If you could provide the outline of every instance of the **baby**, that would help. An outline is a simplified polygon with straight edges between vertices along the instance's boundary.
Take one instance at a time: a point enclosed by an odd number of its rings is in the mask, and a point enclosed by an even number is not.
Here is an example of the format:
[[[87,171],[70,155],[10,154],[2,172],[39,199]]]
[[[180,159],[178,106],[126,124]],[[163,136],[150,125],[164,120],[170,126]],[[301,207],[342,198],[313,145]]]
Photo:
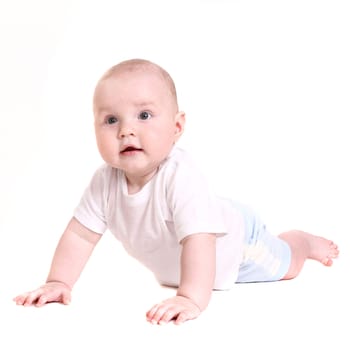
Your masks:
[[[198,317],[208,304],[213,290],[228,290],[237,282],[275,281],[294,278],[299,274],[306,259],[314,259],[329,267],[339,252],[337,246],[327,239],[297,230],[286,232],[276,236],[269,233],[262,222],[250,209],[232,201],[214,196],[209,190],[204,178],[189,155],[175,145],[184,131],[185,115],[178,107],[175,85],[169,73],[149,60],[133,59],[119,63],[108,70],[99,81],[95,90],[93,104],[97,145],[105,164],[96,171],[57,246],[46,283],[36,290],[19,295],[13,300],[19,305],[32,305],[41,306],[50,302],[70,303],[72,289],[97,243],[107,229],[122,243],[128,253],[137,259],[153,272],[160,284],[177,287],[176,295],[153,306],[146,314],[147,320],[154,324],[163,324],[173,320],[177,324]]]

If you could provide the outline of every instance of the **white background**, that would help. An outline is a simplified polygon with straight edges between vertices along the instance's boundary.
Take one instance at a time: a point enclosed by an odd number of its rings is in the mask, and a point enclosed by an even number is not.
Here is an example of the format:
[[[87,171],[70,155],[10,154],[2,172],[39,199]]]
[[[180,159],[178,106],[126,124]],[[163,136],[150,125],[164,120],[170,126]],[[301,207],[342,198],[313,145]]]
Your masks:
[[[349,221],[350,173],[349,166],[350,68],[350,9],[347,1],[216,1],[212,0],[192,1],[80,1],[0,0],[0,244],[0,321],[2,325],[0,347],[10,349],[74,348],[88,346],[101,349],[130,348],[199,348],[206,345],[231,349],[282,348],[349,349],[341,317],[348,314]],[[15,307],[11,300],[16,294],[38,286],[44,281],[56,243],[93,172],[102,162],[95,146],[91,105],[91,98],[96,81],[107,68],[122,60],[136,57],[150,59],[164,67],[173,77],[177,86],[180,107],[188,114],[186,131],[180,143],[196,157],[217,193],[247,202],[257,209],[273,233],[293,228],[299,228],[330,237],[339,243],[342,255],[333,268],[326,269],[310,261],[299,278],[290,282],[236,286],[233,291],[214,294],[210,307],[200,318],[181,327],[151,327],[144,321],[144,312],[154,303],[173,294],[172,290],[160,288],[151,275],[126,255],[117,242],[108,235],[101,242],[76,286],[71,306],[51,305],[39,310]]]

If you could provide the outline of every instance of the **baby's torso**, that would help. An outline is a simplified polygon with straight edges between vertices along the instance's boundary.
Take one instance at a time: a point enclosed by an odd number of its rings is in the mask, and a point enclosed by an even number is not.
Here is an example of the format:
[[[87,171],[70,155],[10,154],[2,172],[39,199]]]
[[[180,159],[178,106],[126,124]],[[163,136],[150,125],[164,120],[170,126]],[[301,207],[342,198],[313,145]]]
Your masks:
[[[177,189],[177,182],[173,178],[174,167],[165,163],[153,179],[143,187],[141,191],[135,194],[129,195],[125,175],[121,170],[111,169],[108,193],[105,210],[105,216],[108,228],[123,245],[129,254],[137,259],[153,272],[160,283],[170,285],[178,285],[180,276],[181,239],[187,234],[206,232],[218,234],[217,245],[217,274],[215,287],[219,289],[226,289],[232,287],[241,259],[241,255],[244,229],[241,215],[234,207],[230,201],[210,195],[206,195],[198,202],[192,205],[187,203],[192,199],[177,200],[176,196],[183,196],[184,188]],[[206,213],[197,213],[195,208],[203,205],[202,201],[206,201],[205,206]],[[180,234],[183,226],[185,234]],[[203,221],[203,225],[196,221]]]

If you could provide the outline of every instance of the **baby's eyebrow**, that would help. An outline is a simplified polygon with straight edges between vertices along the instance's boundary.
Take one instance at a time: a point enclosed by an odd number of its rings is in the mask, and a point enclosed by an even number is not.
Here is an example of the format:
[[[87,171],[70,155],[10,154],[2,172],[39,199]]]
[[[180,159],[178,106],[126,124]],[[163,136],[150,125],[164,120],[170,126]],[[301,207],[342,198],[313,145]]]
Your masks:
[[[149,101],[146,101],[142,102],[137,102],[136,101],[135,106],[140,108],[149,107],[153,107],[156,105],[153,102]]]
[[[142,101],[140,102],[134,102],[133,104],[134,108],[141,109],[149,108],[154,109],[156,108],[156,104],[154,102],[150,101]],[[111,112],[115,109],[111,106],[112,107],[106,106],[101,106],[97,107],[94,107],[94,110],[96,115],[100,115],[102,116],[106,114],[114,114],[114,112]]]
[[[107,108],[101,107],[103,108],[98,108],[94,110],[96,111],[98,115],[110,114],[110,110]]]

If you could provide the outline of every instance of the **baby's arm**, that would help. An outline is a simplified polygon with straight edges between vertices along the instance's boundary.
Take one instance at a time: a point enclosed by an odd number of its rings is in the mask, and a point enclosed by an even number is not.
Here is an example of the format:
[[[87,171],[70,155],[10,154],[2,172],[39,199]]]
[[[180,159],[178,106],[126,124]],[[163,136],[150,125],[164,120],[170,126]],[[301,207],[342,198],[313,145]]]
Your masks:
[[[91,254],[101,235],[89,230],[74,218],[72,218],[62,236],[57,246],[52,262],[50,271],[45,285],[33,291],[22,294],[13,299],[19,305],[27,306],[32,305],[41,306],[50,302],[60,302],[65,304],[69,304],[72,289]]]
[[[181,278],[179,287],[176,296],[154,306],[146,315],[149,322],[161,324],[166,323],[173,319],[178,324],[190,319],[196,318],[207,306],[209,302],[215,279],[216,261],[216,235],[203,233],[188,236],[182,241],[181,270]]]

